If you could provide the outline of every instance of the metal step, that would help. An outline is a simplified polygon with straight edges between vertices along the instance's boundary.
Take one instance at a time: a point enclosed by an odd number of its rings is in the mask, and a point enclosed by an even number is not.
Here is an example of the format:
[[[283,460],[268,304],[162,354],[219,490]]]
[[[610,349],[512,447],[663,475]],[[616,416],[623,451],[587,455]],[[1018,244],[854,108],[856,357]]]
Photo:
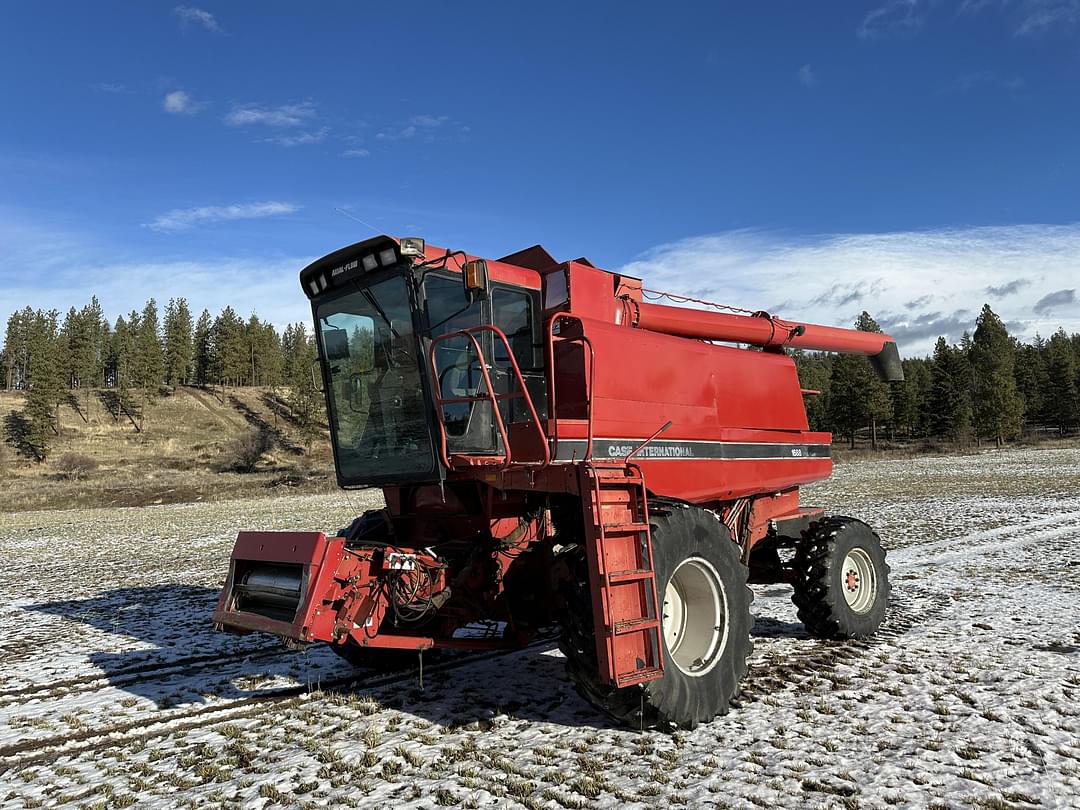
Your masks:
[[[636,618],[617,621],[612,629],[612,635],[618,636],[640,631],[645,630],[657,629],[661,626],[659,620],[655,618],[645,617]]]
[[[612,523],[610,524],[604,524],[604,528],[605,532],[613,532],[617,533],[624,532],[636,532],[649,531],[649,524],[645,523]]]
[[[628,582],[648,580],[654,576],[653,571],[646,569],[631,570],[623,571],[608,574],[607,580],[611,584],[619,584]]]
[[[632,672],[620,674],[616,680],[618,687],[625,687],[657,679],[663,676],[663,670],[659,667],[646,667]]]

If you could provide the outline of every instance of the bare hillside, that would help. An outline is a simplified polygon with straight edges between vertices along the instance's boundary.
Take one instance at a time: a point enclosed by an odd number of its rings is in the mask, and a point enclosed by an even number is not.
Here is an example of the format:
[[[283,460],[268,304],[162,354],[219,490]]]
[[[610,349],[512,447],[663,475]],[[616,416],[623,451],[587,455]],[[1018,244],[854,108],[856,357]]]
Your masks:
[[[60,410],[59,435],[54,438],[47,464],[38,463],[23,442],[22,393],[0,391],[0,496],[0,511],[98,506],[132,506],[226,498],[286,491],[321,491],[334,486],[332,461],[325,431],[309,442],[296,424],[281,392],[263,388],[240,388],[217,391],[181,386],[133,415],[118,409],[108,391],[73,397]],[[242,471],[240,444],[262,433],[266,449],[249,471]]]

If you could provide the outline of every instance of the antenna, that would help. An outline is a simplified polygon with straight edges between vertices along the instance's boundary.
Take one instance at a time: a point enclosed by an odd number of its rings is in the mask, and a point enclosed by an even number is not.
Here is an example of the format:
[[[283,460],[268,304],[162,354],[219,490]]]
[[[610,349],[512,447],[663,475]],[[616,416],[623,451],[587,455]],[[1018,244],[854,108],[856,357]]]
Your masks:
[[[357,217],[344,209],[336,206],[333,210],[363,225],[372,231],[377,234],[381,234],[382,232],[363,220]]]

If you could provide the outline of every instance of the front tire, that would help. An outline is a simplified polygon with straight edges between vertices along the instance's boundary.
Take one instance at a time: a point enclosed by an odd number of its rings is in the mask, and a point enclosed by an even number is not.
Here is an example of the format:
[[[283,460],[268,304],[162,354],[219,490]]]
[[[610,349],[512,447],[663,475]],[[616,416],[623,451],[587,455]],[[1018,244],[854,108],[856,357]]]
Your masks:
[[[655,500],[649,509],[657,593],[662,606],[662,633],[664,653],[664,676],[641,686],[617,688],[600,680],[596,655],[590,591],[583,548],[577,551],[560,646],[567,658],[567,670],[580,694],[605,713],[626,725],[690,729],[727,712],[747,669],[747,660],[752,648],[750,638],[752,593],[746,585],[747,571],[725,526],[711,512],[682,503]]]
[[[889,570],[879,536],[866,524],[851,517],[833,516],[812,524],[796,548],[792,599],[798,610],[798,616],[812,635],[827,639],[865,638],[874,634],[883,620],[887,611],[890,586],[888,580]]]

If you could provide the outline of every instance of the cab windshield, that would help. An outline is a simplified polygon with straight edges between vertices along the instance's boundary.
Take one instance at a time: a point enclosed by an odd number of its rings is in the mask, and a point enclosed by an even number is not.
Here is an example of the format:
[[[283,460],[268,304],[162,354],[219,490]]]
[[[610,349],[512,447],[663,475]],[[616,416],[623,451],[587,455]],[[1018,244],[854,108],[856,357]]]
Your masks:
[[[408,288],[403,276],[394,276],[318,305],[316,315],[328,380],[328,400],[340,478],[346,483],[374,483],[410,475],[422,476],[433,471],[434,459],[428,426]]]

